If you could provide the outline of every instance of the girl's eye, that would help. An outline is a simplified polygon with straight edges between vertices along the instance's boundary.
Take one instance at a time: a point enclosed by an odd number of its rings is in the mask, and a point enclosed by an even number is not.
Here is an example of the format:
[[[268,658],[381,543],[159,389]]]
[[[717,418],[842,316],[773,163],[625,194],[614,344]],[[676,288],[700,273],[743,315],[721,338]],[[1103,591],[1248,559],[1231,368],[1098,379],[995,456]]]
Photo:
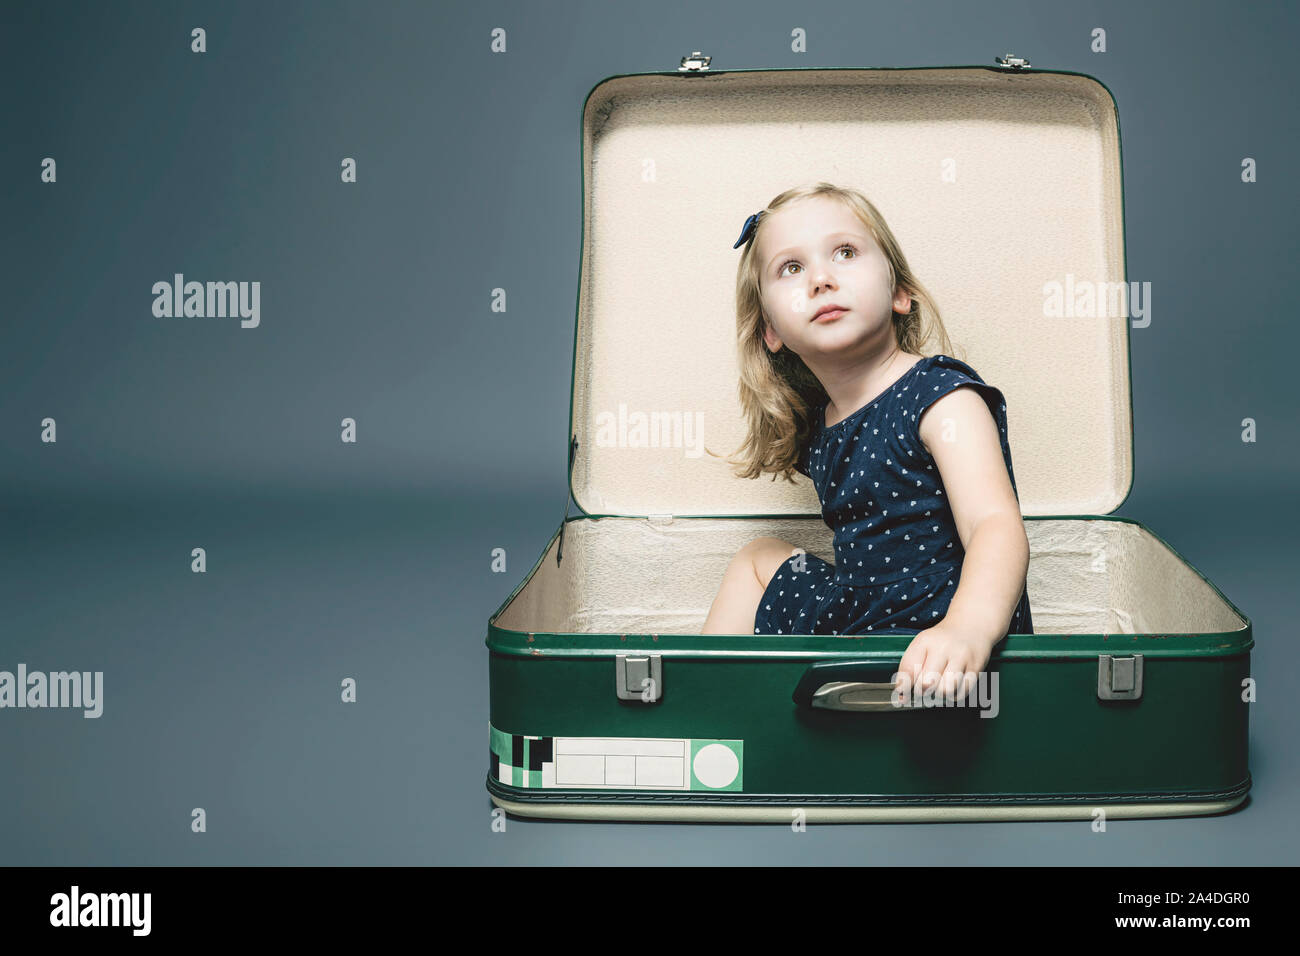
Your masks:
[[[783,275],[786,267],[790,265],[799,266],[797,260],[791,259],[787,259],[779,266],[777,274],[778,278]],[[853,252],[853,257],[857,257],[858,251],[855,246],[850,243],[846,243],[834,250],[837,252],[847,248]]]

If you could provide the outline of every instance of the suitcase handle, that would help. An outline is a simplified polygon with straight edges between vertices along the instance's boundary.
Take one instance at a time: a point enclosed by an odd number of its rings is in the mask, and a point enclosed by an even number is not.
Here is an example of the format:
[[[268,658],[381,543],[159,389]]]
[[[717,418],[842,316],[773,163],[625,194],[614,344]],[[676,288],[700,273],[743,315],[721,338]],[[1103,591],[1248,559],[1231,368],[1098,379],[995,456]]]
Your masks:
[[[895,705],[893,701],[894,684],[891,679],[898,668],[898,662],[884,661],[825,661],[810,666],[797,685],[792,696],[796,705],[825,709],[862,712],[879,711],[903,711],[922,708],[922,704],[917,700],[905,705]]]

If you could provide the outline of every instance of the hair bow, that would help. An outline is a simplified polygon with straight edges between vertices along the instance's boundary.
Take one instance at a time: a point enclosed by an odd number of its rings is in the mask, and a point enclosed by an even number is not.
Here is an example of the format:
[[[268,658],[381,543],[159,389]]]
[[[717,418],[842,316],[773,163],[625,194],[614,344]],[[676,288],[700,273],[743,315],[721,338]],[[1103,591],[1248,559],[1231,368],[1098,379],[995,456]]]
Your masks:
[[[738,248],[753,238],[758,223],[765,211],[761,211],[748,217],[742,229],[740,236],[733,246],[733,249]]]

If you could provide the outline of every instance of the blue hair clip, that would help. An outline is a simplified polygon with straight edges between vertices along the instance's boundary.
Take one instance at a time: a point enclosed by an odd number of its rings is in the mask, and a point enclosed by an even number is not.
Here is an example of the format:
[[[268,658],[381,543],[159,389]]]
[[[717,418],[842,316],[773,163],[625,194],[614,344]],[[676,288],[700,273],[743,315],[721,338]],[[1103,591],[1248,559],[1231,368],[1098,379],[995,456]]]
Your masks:
[[[758,223],[763,215],[763,210],[748,217],[743,227],[740,237],[733,246],[733,249],[738,248],[753,238]]]

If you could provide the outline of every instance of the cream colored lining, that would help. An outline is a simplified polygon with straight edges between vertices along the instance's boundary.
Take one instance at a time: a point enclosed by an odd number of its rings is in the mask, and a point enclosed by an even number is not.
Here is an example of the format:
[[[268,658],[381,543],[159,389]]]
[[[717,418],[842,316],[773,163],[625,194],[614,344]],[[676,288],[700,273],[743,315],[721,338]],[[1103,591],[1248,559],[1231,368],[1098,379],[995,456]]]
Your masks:
[[[618,517],[572,521],[566,530],[563,560],[557,568],[553,543],[537,570],[497,620],[498,627],[521,632],[624,634],[699,634],[728,563],[741,546],[759,536],[773,535],[831,561],[833,536],[821,518],[691,518],[660,525],[646,519]],[[1144,528],[1121,520],[1045,519],[1024,522],[1032,553],[1027,582],[1035,633],[1199,633],[1236,631],[1246,624],[1202,577]]]
[[[576,499],[588,513],[710,515],[817,513],[819,509],[811,482],[738,481],[723,461],[700,453],[700,443],[724,455],[736,448],[744,435],[736,387],[734,288],[739,251],[731,248],[746,217],[789,186],[821,179],[861,189],[886,216],[915,272],[934,294],[958,353],[1008,400],[1009,435],[1022,514],[1106,514],[1123,502],[1132,476],[1127,321],[1114,313],[1057,318],[1047,314],[1045,287],[1124,282],[1118,122],[1110,96],[1097,81],[1080,76],[940,69],[760,71],[699,76],[632,76],[605,81],[591,94],[584,116],[584,234],[573,425],[579,444],[572,477]],[[649,430],[660,415],[669,428],[663,435]]]

